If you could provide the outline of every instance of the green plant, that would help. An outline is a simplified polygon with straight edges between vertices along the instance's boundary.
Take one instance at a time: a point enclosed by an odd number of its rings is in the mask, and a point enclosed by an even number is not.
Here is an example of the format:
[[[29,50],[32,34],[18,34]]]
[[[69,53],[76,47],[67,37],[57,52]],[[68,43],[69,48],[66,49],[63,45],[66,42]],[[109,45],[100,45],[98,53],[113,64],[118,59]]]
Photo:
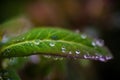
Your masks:
[[[97,39],[93,39],[85,34],[80,33],[80,34],[73,32],[69,30],[58,28],[47,27],[43,27],[41,28],[33,28],[29,31],[18,36],[13,38],[11,38],[7,41],[1,40],[0,45],[0,64],[1,62],[0,69],[0,80],[9,80],[7,79],[14,80],[20,80],[20,79],[16,73],[15,71],[24,65],[24,64],[28,59],[28,57],[27,56],[39,54],[40,55],[46,55],[47,57],[52,56],[52,58],[59,59],[67,58],[80,59],[98,60],[104,62],[111,59],[112,57],[112,56],[108,50],[107,50],[102,41]],[[1,33],[5,32],[1,30]]]

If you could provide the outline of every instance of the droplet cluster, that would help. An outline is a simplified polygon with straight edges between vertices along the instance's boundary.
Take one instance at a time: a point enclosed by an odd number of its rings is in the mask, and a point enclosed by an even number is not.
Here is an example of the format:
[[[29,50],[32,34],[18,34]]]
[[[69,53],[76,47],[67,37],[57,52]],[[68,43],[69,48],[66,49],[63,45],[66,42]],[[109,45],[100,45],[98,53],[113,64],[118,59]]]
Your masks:
[[[97,60],[104,62],[109,60],[112,59],[112,56],[108,56],[96,55],[92,55],[86,54],[83,56],[85,60],[86,59]]]
[[[61,48],[61,49],[64,54],[66,52],[66,48],[64,47]]]
[[[98,40],[94,40],[91,44],[93,45],[91,46],[96,46],[103,47],[104,45],[104,41],[99,39]]]

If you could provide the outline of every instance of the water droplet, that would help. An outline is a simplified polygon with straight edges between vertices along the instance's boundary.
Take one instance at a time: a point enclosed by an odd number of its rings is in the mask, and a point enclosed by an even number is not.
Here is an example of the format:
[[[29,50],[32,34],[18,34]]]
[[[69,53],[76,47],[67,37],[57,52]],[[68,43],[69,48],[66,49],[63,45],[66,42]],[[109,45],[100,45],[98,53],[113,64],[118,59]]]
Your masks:
[[[55,43],[50,43],[49,45],[52,47],[56,46],[55,45]]]
[[[106,58],[103,56],[97,53],[95,54],[97,55],[95,59],[97,60],[104,61],[102,62],[106,61]]]
[[[101,53],[96,53],[95,59],[98,60],[103,61],[103,62],[107,60],[107,58],[101,55],[99,54]]]
[[[96,44],[93,40],[92,45],[92,46],[96,46]]]
[[[83,34],[81,36],[82,39],[86,39],[87,37],[87,35]]]
[[[99,60],[104,62],[105,60],[106,62],[106,59],[102,57],[100,57]]]
[[[39,40],[35,40],[34,44],[37,45],[41,44],[40,43],[40,41]]]
[[[86,53],[83,57],[86,59],[91,59],[92,55],[91,57],[90,55],[87,51]]]
[[[84,58],[86,59],[90,59],[91,57],[88,52],[85,56],[84,54]]]
[[[106,60],[109,60],[113,58],[110,56],[106,56]]]
[[[66,51],[66,48],[64,47],[61,48],[63,53],[67,52]]]
[[[96,45],[100,46],[100,47],[104,46],[104,41],[102,40],[96,40]]]
[[[69,54],[72,54],[71,50],[70,52],[69,50]]]
[[[98,60],[99,58],[99,56],[95,56],[95,59]]]
[[[86,55],[83,56],[85,57],[83,58],[88,59],[88,56]]]
[[[80,54],[80,51],[78,50],[74,52],[77,54]]]

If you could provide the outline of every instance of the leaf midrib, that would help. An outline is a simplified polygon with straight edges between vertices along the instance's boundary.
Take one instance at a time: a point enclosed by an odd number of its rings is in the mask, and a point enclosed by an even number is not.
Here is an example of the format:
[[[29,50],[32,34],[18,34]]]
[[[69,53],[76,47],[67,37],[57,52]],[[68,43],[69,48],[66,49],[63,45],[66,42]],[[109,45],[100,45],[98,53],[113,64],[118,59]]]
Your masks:
[[[49,40],[46,39],[42,40],[38,40],[41,42],[47,41],[50,42],[50,41],[61,42],[70,44],[74,44],[83,46],[87,48],[92,49],[92,50],[98,52],[96,50],[91,48],[91,47],[84,45],[80,43],[70,41],[60,40]],[[34,43],[36,39],[34,40],[23,41],[9,45],[7,47],[3,47],[1,50],[2,53],[5,49],[8,49],[16,45],[19,45],[32,42]]]

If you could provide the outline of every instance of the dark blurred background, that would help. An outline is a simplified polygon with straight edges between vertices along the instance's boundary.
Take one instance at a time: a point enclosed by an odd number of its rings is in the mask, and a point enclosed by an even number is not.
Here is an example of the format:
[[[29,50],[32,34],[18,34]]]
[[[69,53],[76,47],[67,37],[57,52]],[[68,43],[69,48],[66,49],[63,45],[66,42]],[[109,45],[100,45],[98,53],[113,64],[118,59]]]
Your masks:
[[[92,36],[100,38],[104,40],[105,41],[105,45],[109,48],[114,57],[115,58],[111,60],[106,63],[96,62],[98,61],[92,61],[93,66],[91,66],[95,68],[95,76],[97,73],[97,78],[94,77],[94,79],[82,79],[85,80],[116,80],[114,79],[120,80],[120,34],[120,7],[119,0],[0,0],[0,22],[1,24],[6,21],[13,18],[25,15],[30,22],[35,26],[58,26],[69,29],[75,30],[79,30],[88,34]],[[69,60],[67,65],[69,66],[68,71],[72,69],[74,70],[73,73],[76,73],[74,74],[73,74],[72,73],[66,76],[72,76],[76,77],[76,75],[75,74],[79,74],[74,66],[70,64],[69,65]],[[56,79],[51,79],[54,80],[66,80],[64,79],[71,80],[80,80],[80,78],[61,78],[60,76]],[[86,69],[88,73],[92,73],[92,72],[93,68],[89,68],[92,69],[92,70]],[[79,65],[75,63],[73,61],[72,64]],[[25,70],[28,71],[26,69],[23,69],[23,73]],[[24,78],[21,80],[27,80],[22,76]],[[62,77],[66,75],[63,75],[63,76],[59,73]],[[42,80],[40,79],[34,79],[37,80]],[[46,80],[51,80],[49,79],[43,79]],[[84,69],[82,72],[85,71]],[[35,67],[35,65],[32,66]],[[26,66],[27,68],[29,67],[27,66]]]

